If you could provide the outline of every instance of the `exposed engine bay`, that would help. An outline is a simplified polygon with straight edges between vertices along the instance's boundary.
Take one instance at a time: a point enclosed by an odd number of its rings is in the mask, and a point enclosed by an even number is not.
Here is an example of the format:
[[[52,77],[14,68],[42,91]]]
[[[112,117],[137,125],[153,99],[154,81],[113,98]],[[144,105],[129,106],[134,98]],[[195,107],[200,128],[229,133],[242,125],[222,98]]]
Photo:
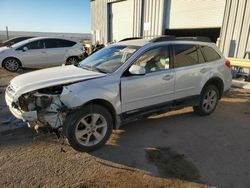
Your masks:
[[[63,89],[63,86],[54,86],[56,87],[51,87],[42,89],[24,94],[18,99],[18,105],[14,107],[16,107],[25,112],[32,112],[36,113],[37,117],[37,121],[35,122],[28,122],[29,126],[32,127],[36,126],[35,128],[45,127],[50,128],[53,130],[55,130],[61,127],[62,127],[66,114],[62,109],[64,108],[64,104],[61,102],[60,97],[61,94]]]

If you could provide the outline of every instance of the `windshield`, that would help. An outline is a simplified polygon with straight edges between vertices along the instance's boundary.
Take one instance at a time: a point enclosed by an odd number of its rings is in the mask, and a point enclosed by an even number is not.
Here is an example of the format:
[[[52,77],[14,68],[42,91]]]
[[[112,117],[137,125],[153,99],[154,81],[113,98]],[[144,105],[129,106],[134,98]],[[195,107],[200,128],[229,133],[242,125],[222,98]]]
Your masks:
[[[33,41],[31,39],[28,39],[24,40],[20,42],[14,44],[9,47],[16,48],[17,48],[28,43],[29,41]]]
[[[118,46],[113,46],[104,48],[85,59],[78,66],[85,69],[97,71],[105,73],[111,73],[117,70],[122,64],[126,62],[126,60],[140,47],[130,46],[124,46],[122,45]]]

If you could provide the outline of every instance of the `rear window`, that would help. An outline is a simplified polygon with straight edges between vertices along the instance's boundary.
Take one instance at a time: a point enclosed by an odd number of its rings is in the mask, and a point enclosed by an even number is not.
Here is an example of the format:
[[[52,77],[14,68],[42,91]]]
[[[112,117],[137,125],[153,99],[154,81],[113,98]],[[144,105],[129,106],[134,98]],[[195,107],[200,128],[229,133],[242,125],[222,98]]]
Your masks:
[[[186,44],[185,45],[181,44],[179,45],[174,45],[175,59],[175,66],[176,68],[179,67],[189,66],[198,64],[206,62],[205,61],[205,60],[200,49],[196,45],[192,45]]]
[[[211,61],[215,61],[220,59],[221,57],[213,48],[206,46],[201,46],[202,51],[203,51],[207,61],[209,62]]]

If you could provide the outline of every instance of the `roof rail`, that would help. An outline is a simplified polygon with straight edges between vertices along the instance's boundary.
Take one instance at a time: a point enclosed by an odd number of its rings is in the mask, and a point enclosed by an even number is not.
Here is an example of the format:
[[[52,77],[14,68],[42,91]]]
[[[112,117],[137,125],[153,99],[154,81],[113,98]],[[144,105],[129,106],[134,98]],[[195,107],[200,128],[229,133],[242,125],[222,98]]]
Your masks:
[[[210,38],[208,37],[202,36],[198,36],[196,37],[176,37],[176,40],[180,40],[191,41],[195,41],[208,42],[212,42]]]
[[[119,42],[131,40],[142,39],[142,37],[128,37],[130,38],[125,38],[119,41]]]
[[[173,35],[165,35],[157,37],[156,37],[150,40],[149,42],[153,42],[151,43],[158,42],[167,41],[171,40],[175,40],[176,37]]]
[[[150,42],[154,43],[155,42],[160,42],[164,41],[177,40],[192,41],[210,42],[211,42],[211,39],[208,37],[201,36],[193,37],[176,37],[173,35],[165,35],[157,37],[156,37],[150,40]]]
[[[163,36],[158,36],[153,38],[148,41],[153,43],[158,42],[177,40],[192,41],[211,42],[211,39],[209,37],[201,36],[191,37],[193,36],[181,37],[177,37],[173,35],[161,35]],[[140,39],[146,38],[144,37],[128,37],[130,38],[125,38],[119,41],[119,42],[131,40]]]

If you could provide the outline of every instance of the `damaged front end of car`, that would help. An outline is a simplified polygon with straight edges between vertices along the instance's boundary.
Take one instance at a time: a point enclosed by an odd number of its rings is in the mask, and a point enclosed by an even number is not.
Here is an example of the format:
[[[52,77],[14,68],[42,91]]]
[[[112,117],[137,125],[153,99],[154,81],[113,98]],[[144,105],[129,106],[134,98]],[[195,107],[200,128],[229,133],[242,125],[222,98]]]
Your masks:
[[[55,86],[47,88],[40,89],[26,93],[21,95],[16,102],[12,102],[10,109],[15,116],[19,119],[18,113],[20,114],[22,119],[27,122],[29,127],[39,130],[41,129],[46,130],[58,132],[58,129],[62,127],[67,113],[67,108],[60,99],[64,87],[60,85],[61,86]]]

